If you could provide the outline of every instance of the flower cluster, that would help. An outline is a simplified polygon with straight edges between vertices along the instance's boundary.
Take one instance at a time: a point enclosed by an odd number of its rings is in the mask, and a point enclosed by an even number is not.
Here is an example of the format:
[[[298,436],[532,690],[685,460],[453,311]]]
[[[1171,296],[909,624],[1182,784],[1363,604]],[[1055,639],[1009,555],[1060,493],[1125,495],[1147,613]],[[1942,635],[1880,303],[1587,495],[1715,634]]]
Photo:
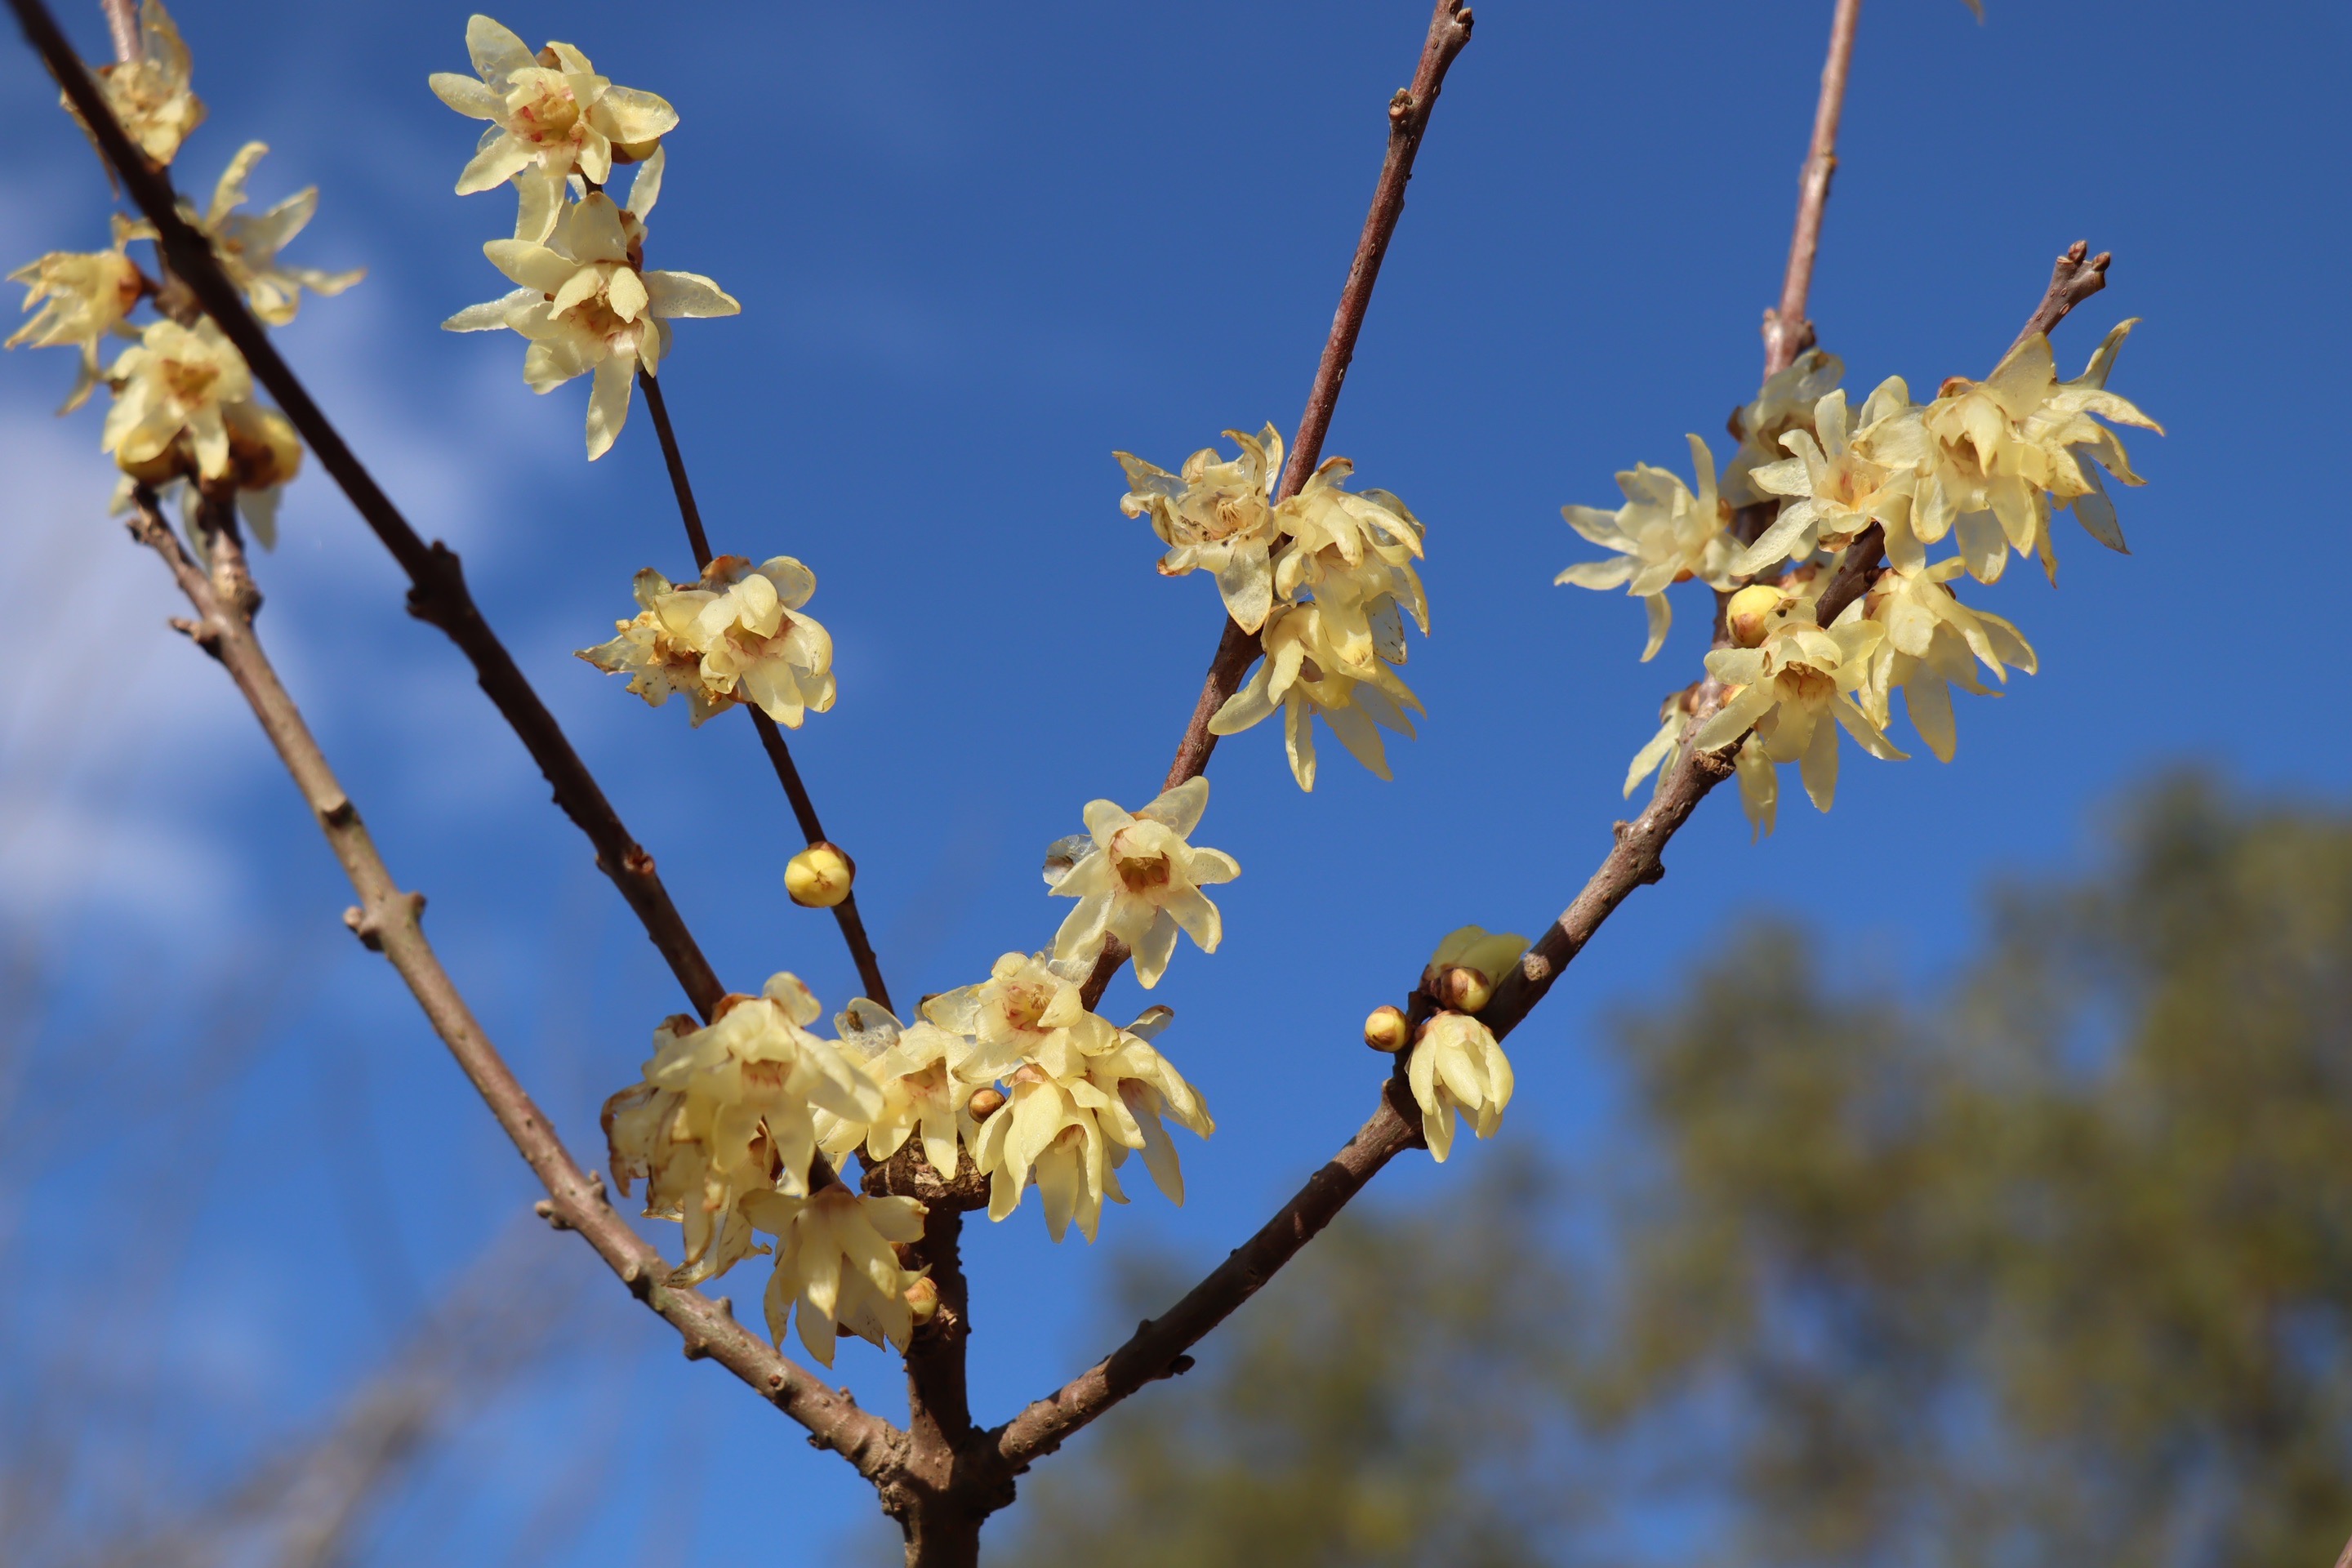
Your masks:
[[[1736,745],[1744,806],[1758,833],[1769,832],[1777,809],[1776,763],[1797,763],[1816,807],[1829,810],[1836,784],[1840,727],[1877,757],[1903,757],[1885,734],[1898,691],[1916,731],[1947,763],[1957,748],[1950,688],[1987,694],[1981,677],[2038,668],[2032,647],[2008,620],[1959,600],[1950,586],[1963,574],[1982,584],[1999,581],[2012,552],[2036,557],[2055,584],[2054,512],[2069,509],[2093,538],[2120,552],[2126,545],[2104,478],[2139,485],[2113,426],[2161,428],[2105,384],[2132,320],[2108,332],[2079,378],[2058,380],[2046,335],[2021,338],[1984,382],[1952,377],[1927,404],[1914,404],[1901,377],[1883,381],[1854,411],[1836,384],[1843,366],[1815,350],[1773,378],[1733,422],[1744,442],[1710,520],[1705,444],[1691,438],[1701,482],[1696,497],[1652,468],[1621,476],[1630,504],[1613,514],[1564,508],[1571,526],[1623,558],[1570,567],[1558,581],[1651,595],[1651,658],[1665,633],[1664,586],[1695,576],[1723,595],[1723,643],[1706,656],[1707,681],[1667,700],[1660,730],[1633,760],[1625,792],[1655,770],[1662,786],[1680,752]],[[1885,550],[1885,565],[1826,628],[1816,608],[1821,594],[1851,549]],[[1778,507],[1748,542],[1729,529],[1733,502]],[[1768,461],[1766,438],[1788,455]]]
[[[1407,659],[1402,624],[1408,615],[1426,636],[1429,608],[1414,563],[1423,556],[1424,527],[1399,498],[1382,489],[1347,490],[1354,465],[1344,458],[1325,458],[1293,496],[1274,499],[1283,470],[1284,443],[1270,425],[1256,437],[1228,430],[1240,453],[1229,460],[1211,447],[1196,452],[1173,474],[1124,452],[1114,453],[1130,485],[1120,509],[1130,517],[1147,516],[1167,549],[1158,569],[1171,577],[1205,569],[1214,576],[1229,616],[1244,631],[1260,635],[1265,657],[1254,678],[1216,713],[1210,728],[1219,735],[1239,732],[1283,710],[1290,764],[1300,787],[1312,790],[1317,769],[1311,721],[1318,713],[1358,759],[1380,777],[1389,777],[1379,726],[1413,734],[1402,710],[1421,705],[1392,670]]]
[[[740,305],[705,275],[644,268],[645,224],[659,196],[667,159],[661,138],[678,123],[671,105],[652,94],[613,85],[569,44],[552,43],[534,57],[516,34],[478,14],[469,20],[467,41],[477,76],[437,72],[429,79],[434,91],[459,113],[491,121],[456,186],[461,195],[514,184],[519,205],[513,237],[486,242],[484,255],[518,287],[505,296],[459,311],[442,324],[451,331],[512,330],[526,338],[525,383],[541,395],[585,374],[594,378],[585,426],[591,461],[608,451],[626,419],[635,375],[656,376],[669,344],[671,320],[735,315]],[[625,206],[602,189],[616,163],[637,163]]]
[[[798,613],[815,591],[814,574],[792,556],[777,556],[755,568],[741,556],[715,557],[696,584],[678,587],[650,567],[637,573],[632,584],[640,614],[616,624],[617,636],[604,644],[578,651],[576,656],[610,673],[629,675],[627,689],[657,708],[675,691],[688,697],[693,726],[740,702],[749,702],[782,725],[797,729],[807,711],[827,711],[836,698],[830,637],[817,621]]]
[[[1406,1064],[1406,1079],[1421,1110],[1424,1140],[1433,1159],[1443,1163],[1450,1155],[1457,1112],[1466,1118],[1475,1135],[1484,1140],[1496,1131],[1514,1091],[1514,1073],[1491,1029],[1475,1016],[1529,944],[1525,938],[1510,933],[1489,933],[1474,924],[1451,933],[1442,942],[1424,970],[1422,989],[1437,1009],[1418,1026]]]
[[[198,313],[187,289],[160,271],[152,279],[128,253],[131,244],[157,238],[152,225],[116,214],[111,244],[102,252],[51,252],[7,275],[27,289],[25,310],[37,312],[5,344],[76,350],[80,367],[59,414],[76,411],[102,383],[112,395],[100,440],[123,474],[117,510],[141,487],[161,491],[184,487],[189,503],[200,497],[240,513],[262,545],[274,545],[278,496],[299,468],[302,448],[289,421],[255,400],[253,379],[245,359],[216,323]],[[317,191],[310,187],[257,214],[241,213],[251,172],[268,148],[250,142],[234,156],[203,214],[183,201],[180,214],[210,241],[216,260],[262,323],[280,326],[295,317],[302,289],[331,296],[357,282],[363,271],[329,272],[284,263],[279,253],[316,213]],[[138,58],[95,69],[108,106],[134,142],[156,163],[169,164],[205,111],[190,89],[190,53],[160,0],[144,0]],[[102,370],[99,345],[112,337],[131,342]],[[190,542],[205,549],[199,510],[191,504]],[[156,303],[160,313],[145,322],[132,320],[142,302]]]
[[[608,1099],[602,1113],[613,1177],[624,1196],[643,1178],[647,1216],[677,1220],[684,1230],[684,1258],[670,1282],[698,1284],[770,1247],[756,1237],[774,1237],[776,1261],[765,1300],[770,1331],[779,1342],[796,1310],[799,1336],[813,1355],[831,1365],[837,1331],[905,1349],[913,1323],[907,1298],[919,1275],[902,1267],[891,1247],[918,1239],[924,1209],[911,1198],[863,1196],[832,1180],[813,1181],[821,1125],[864,1124],[886,1112],[886,1097],[853,1050],[809,1031],[822,1009],[804,985],[790,973],[778,973],[758,996],[730,994],[707,1026],[680,1015],[660,1025],[639,1082]]]

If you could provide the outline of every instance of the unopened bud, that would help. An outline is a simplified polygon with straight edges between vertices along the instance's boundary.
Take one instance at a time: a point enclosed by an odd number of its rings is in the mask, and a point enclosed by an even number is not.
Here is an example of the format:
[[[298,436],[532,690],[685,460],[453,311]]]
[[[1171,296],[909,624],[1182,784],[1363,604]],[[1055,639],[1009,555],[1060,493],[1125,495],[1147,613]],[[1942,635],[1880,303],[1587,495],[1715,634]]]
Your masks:
[[[910,1309],[913,1319],[917,1323],[929,1322],[937,1312],[940,1303],[940,1295],[937,1284],[928,1276],[917,1279],[905,1291],[905,1298]]]
[[[1393,1005],[1384,1005],[1370,1014],[1365,1022],[1363,1037],[1366,1045],[1378,1051],[1395,1054],[1408,1044],[1408,1028],[1404,1014]]]
[[[1005,1105],[1006,1097],[999,1090],[992,1087],[982,1089],[975,1092],[969,1102],[969,1110],[975,1121],[983,1121]]]
[[[792,857],[783,874],[787,893],[793,902],[803,907],[834,908],[849,897],[855,876],[854,861],[837,847],[828,842],[818,842]]]
[[[1765,640],[1770,619],[1781,608],[1786,597],[1777,587],[1758,584],[1740,589],[1732,595],[1726,607],[1726,626],[1734,642],[1741,647],[1756,647]]]
[[[1476,1013],[1484,1007],[1492,995],[1492,986],[1485,975],[1478,971],[1463,965],[1433,966],[1423,976],[1423,991],[1443,1008],[1466,1013]]]

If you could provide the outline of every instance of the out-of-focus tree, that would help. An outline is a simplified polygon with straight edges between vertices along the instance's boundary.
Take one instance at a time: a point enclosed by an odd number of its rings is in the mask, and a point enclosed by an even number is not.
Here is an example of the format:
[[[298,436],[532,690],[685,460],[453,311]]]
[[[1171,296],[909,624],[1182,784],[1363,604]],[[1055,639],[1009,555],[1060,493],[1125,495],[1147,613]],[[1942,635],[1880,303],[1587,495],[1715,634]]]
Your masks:
[[[1639,1115],[1602,1158],[1608,1245],[1567,1255],[1527,1201],[1354,1215],[1177,1399],[1114,1424],[1075,1470],[1039,1487],[1021,1563],[1531,1563],[1588,1556],[1576,1544],[1673,1542],[1682,1562],[1696,1520],[1706,1558],[1756,1563],[2141,1563],[2292,1568],[2329,1562],[2352,1525],[2352,838],[2343,815],[2235,801],[2206,782],[2178,780],[2122,809],[2105,863],[2085,879],[2002,889],[1983,948],[1938,1008],[1913,1010],[1830,978],[1799,928],[1759,923],[1661,1011],[1627,1016],[1618,1037]],[[1442,1382],[1463,1404],[1424,1398]]]

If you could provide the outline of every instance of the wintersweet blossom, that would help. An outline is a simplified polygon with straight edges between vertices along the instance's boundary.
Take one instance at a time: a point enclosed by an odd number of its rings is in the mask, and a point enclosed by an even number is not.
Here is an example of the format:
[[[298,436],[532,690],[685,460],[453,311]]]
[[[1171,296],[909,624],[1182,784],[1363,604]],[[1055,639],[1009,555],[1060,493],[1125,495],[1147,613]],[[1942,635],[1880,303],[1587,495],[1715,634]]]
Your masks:
[[[1643,599],[1649,637],[1641,659],[1646,662],[1657,654],[1671,626],[1671,608],[1664,590],[1674,583],[1696,578],[1719,590],[1730,586],[1731,564],[1739,546],[1727,529],[1728,508],[1719,500],[1712,455],[1704,440],[1694,433],[1687,437],[1697,482],[1696,493],[1673,472],[1642,464],[1615,477],[1628,502],[1613,512],[1580,506],[1563,506],[1562,516],[1573,529],[1591,542],[1618,552],[1616,559],[1576,563],[1559,574],[1554,583],[1603,590],[1626,584],[1628,594]]]
[[[1213,574],[1229,616],[1246,631],[1262,627],[1273,603],[1270,552],[1278,536],[1270,495],[1282,472],[1284,447],[1280,435],[1268,424],[1256,437],[1234,429],[1223,432],[1240,449],[1230,460],[1210,447],[1194,452],[1174,475],[1123,451],[1113,454],[1127,476],[1130,491],[1120,500],[1120,509],[1129,518],[1149,516],[1155,533],[1169,548],[1157,566],[1161,575],[1175,576],[1203,569]]]
[[[1424,1022],[1407,1065],[1407,1080],[1422,1112],[1423,1137],[1433,1160],[1443,1163],[1449,1156],[1454,1134],[1456,1110],[1466,1116],[1473,1133],[1483,1140],[1496,1131],[1516,1084],[1512,1068],[1490,1028],[1475,1017],[1459,1012],[1442,1011]]]
[[[1388,667],[1402,661],[1402,634],[1391,626],[1393,647],[1383,634],[1375,637],[1375,659],[1351,674],[1323,631],[1323,606],[1312,604],[1280,607],[1269,618],[1263,636],[1265,657],[1251,678],[1212,716],[1210,731],[1223,736],[1245,731],[1279,710],[1284,714],[1286,752],[1294,775],[1302,789],[1312,791],[1318,766],[1311,721],[1318,714],[1360,763],[1382,780],[1390,778],[1380,727],[1412,737],[1414,731],[1403,710],[1423,710],[1419,700]]]
[[[1079,987],[1091,964],[1007,952],[993,963],[988,981],[934,995],[922,1007],[922,1017],[973,1042],[973,1048],[953,1069],[967,1081],[982,1085],[1002,1078],[1024,1062],[1043,1062],[1055,1076],[1066,1076],[1074,1062],[1114,1047],[1118,1028],[1086,1006]]]
[[[1868,437],[1880,420],[1903,417],[1910,412],[1907,389],[1900,378],[1891,378],[1873,392],[1855,420],[1842,389],[1829,392],[1817,404],[1811,429],[1794,429],[1781,438],[1791,458],[1753,470],[1753,484],[1766,494],[1786,499],[1773,521],[1731,564],[1733,574],[1748,576],[1787,558],[1802,563],[1818,549],[1842,549],[1875,521],[1892,541],[1899,531],[1906,540],[1914,472],[1872,460]]]
[[[788,1320],[796,1316],[800,1342],[822,1364],[834,1364],[838,1331],[905,1352],[911,1335],[914,1319],[906,1295],[923,1273],[902,1267],[892,1247],[919,1241],[926,1209],[917,1199],[900,1196],[867,1197],[835,1184],[803,1199],[764,1190],[747,1196],[742,1208],[755,1227],[777,1237],[776,1259],[763,1301],[771,1338],[781,1345]]]
[[[805,1197],[817,1141],[813,1113],[820,1108],[842,1118],[869,1121],[883,1110],[883,1094],[838,1046],[808,1031],[823,1010],[803,983],[787,973],[772,976],[758,997],[730,993],[708,1027],[680,1015],[665,1021],[654,1035],[655,1053],[642,1068],[642,1081],[609,1098],[602,1113],[613,1177],[624,1196],[636,1177],[647,1178],[646,1215],[681,1221],[686,1256],[675,1279],[690,1283],[719,1274],[755,1249],[742,1199],[760,1191]]]
[[[2039,666],[2033,649],[2010,622],[1990,612],[1960,604],[1947,585],[1962,572],[1963,563],[1957,557],[1916,569],[1894,568],[1882,573],[1865,599],[1865,613],[1887,632],[1871,658],[1869,679],[1858,695],[1861,704],[1882,729],[1889,722],[1891,695],[1900,689],[1913,725],[1940,761],[1950,762],[1957,747],[1949,684],[1978,694],[1989,694],[1974,674],[1978,662],[2004,683],[2011,665],[2032,674]]]
[[[641,612],[631,620],[616,622],[617,637],[576,655],[608,673],[629,675],[627,689],[657,708],[675,691],[688,696],[693,726],[740,701],[748,701],[784,727],[798,728],[808,711],[826,712],[836,699],[831,638],[820,623],[798,612],[814,593],[814,574],[792,556],[775,556],[754,569],[744,556],[714,557],[698,583],[679,587],[649,567],[635,574],[632,589]]]
[[[575,171],[597,186],[609,180],[613,163],[646,157],[679,120],[670,103],[653,94],[611,84],[573,46],[553,41],[535,57],[517,35],[483,14],[469,18],[466,40],[476,74],[434,72],[428,83],[444,102],[462,115],[492,122],[455,186],[459,195],[489,190],[512,179],[519,188],[516,240],[545,241],[558,224],[566,179]]]
[[[1811,622],[1810,609],[1786,615],[1767,629],[1760,646],[1717,648],[1706,657],[1711,677],[1734,690],[1720,708],[1702,723],[1691,744],[1706,752],[1732,744],[1751,729],[1770,763],[1800,762],[1808,794],[1824,813],[1833,801],[1838,768],[1837,725],[1842,725],[1874,755],[1892,760],[1904,757],[1850,695],[1867,679],[1869,657],[1885,633],[1877,623],[1861,619],[1857,604],[1826,631]]]
[[[1810,429],[1820,399],[1838,385],[1845,374],[1842,359],[1816,347],[1800,353],[1789,366],[1767,379],[1754,400],[1734,413],[1728,422],[1729,432],[1739,444],[1724,468],[1719,486],[1722,496],[1735,509],[1770,499],[1750,481],[1754,469],[1780,461],[1786,455],[1781,437],[1799,429]]]
[[[740,305],[707,276],[679,271],[639,270],[643,219],[658,190],[662,161],[657,153],[639,171],[626,212],[599,191],[564,207],[545,245],[524,239],[492,240],[484,244],[485,256],[520,288],[498,300],[467,308],[443,322],[445,331],[471,331],[511,329],[529,340],[523,376],[534,392],[543,394],[580,375],[593,373],[594,379],[586,422],[588,457],[593,461],[609,450],[627,416],[635,374],[656,374],[669,345],[671,319],[732,316]]]
[[[123,322],[147,289],[147,279],[124,249],[141,228],[118,214],[113,218],[114,242],[110,249],[94,253],[51,252],[7,275],[9,280],[26,286],[25,310],[39,310],[0,346],[70,347],[79,350],[80,363],[74,386],[58,413],[63,415],[81,406],[100,379],[98,343],[111,333],[135,335]]]
[[[958,1077],[955,1070],[971,1050],[971,1041],[922,1018],[906,1026],[879,1005],[859,997],[835,1019],[844,1052],[853,1057],[881,1093],[882,1110],[867,1121],[839,1117],[820,1109],[815,1118],[820,1147],[836,1160],[862,1147],[871,1162],[887,1161],[915,1135],[934,1172],[951,1178],[959,1165],[959,1139],[967,1147],[976,1139],[979,1129],[968,1108],[978,1086]]]
[[[1669,759],[1678,757],[1692,713],[1691,703],[1696,688],[1685,688],[1664,698],[1659,709],[1660,728],[1636,753],[1629,764],[1622,793],[1629,799],[1641,781],[1656,773],[1658,788],[1663,788],[1675,765]]]
[[[2097,474],[2101,468],[2126,484],[2139,484],[2116,436],[2097,419],[2162,432],[2161,427],[2127,401],[2104,389],[2107,375],[2136,320],[2118,324],[2099,345],[2081,378],[2057,382],[2047,336],[2034,333],[2018,342],[1983,383],[1952,377],[1920,412],[1916,435],[1898,421],[1872,446],[1881,460],[1908,462],[1918,469],[1911,530],[1928,545],[1952,533],[1969,574],[1983,583],[1999,579],[2011,549],[2038,555],[2054,583],[2055,556],[2048,525],[2052,506],[2071,507],[2088,531],[2113,549],[2125,548],[2112,504]]]
[[[225,408],[250,398],[252,379],[241,355],[209,317],[190,328],[167,319],[152,321],[141,331],[139,342],[119,355],[108,374],[116,393],[102,431],[102,446],[126,471],[143,469],[169,458],[184,443],[184,458],[204,479],[221,479],[230,473],[231,449]],[[152,483],[169,476],[141,474]]]
[[[1160,795],[1131,815],[1107,799],[1089,802],[1083,814],[1094,847],[1051,888],[1054,895],[1079,900],[1056,933],[1055,957],[1092,963],[1110,936],[1130,948],[1138,982],[1147,989],[1155,986],[1173,952],[1180,931],[1190,935],[1203,952],[1214,952],[1222,936],[1221,914],[1201,888],[1231,880],[1241,873],[1236,860],[1220,850],[1193,847],[1186,841],[1204,811],[1210,789],[1206,777],[1195,777]]]
[[[318,188],[307,187],[260,214],[244,215],[236,210],[247,201],[246,183],[255,164],[269,151],[266,143],[251,141],[241,148],[217,182],[209,207],[197,225],[212,242],[214,251],[230,279],[245,295],[256,316],[270,325],[283,325],[296,318],[303,288],[322,296],[337,295],[364,278],[364,268],[338,272],[284,266],[277,253],[309,224],[317,210]]]
[[[1425,592],[1412,563],[1423,553],[1424,527],[1399,498],[1380,488],[1350,492],[1340,483],[1354,471],[1350,460],[1336,457],[1321,463],[1297,494],[1277,506],[1275,521],[1289,542],[1276,559],[1274,584],[1277,599],[1293,604],[1308,593],[1319,607],[1318,626],[1343,672],[1360,679],[1376,679],[1377,661],[1404,662],[1401,608],[1428,635],[1429,618]]]
[[[140,20],[140,51],[136,58],[93,67],[93,74],[108,107],[131,141],[157,165],[170,165],[183,142],[205,118],[205,108],[191,89],[192,56],[161,0],[144,0]],[[66,109],[79,122],[79,111],[61,94]]]
[[[1103,1201],[1127,1202],[1114,1173],[1130,1152],[1139,1152],[1163,1194],[1181,1205],[1184,1194],[1178,1157],[1161,1118],[1172,1118],[1202,1138],[1213,1134],[1213,1123],[1201,1097],[1144,1037],[1165,1024],[1167,1010],[1157,1009],[1126,1031],[1112,1026],[1064,1032],[1053,1047],[1005,1073],[1010,1100],[982,1123],[973,1152],[976,1167],[991,1176],[990,1215],[998,1221],[1011,1215],[1032,1180],[1038,1187],[1050,1236],[1059,1242],[1073,1220],[1089,1243],[1096,1239]]]

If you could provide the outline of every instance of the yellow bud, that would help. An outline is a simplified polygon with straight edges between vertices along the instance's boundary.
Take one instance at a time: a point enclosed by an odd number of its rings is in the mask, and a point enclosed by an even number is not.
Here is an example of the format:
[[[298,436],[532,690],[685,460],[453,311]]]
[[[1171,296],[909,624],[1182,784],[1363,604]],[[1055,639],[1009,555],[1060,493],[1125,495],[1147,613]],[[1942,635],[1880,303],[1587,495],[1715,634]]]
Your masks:
[[[1726,607],[1727,628],[1735,643],[1741,647],[1756,647],[1765,640],[1770,618],[1780,610],[1787,598],[1777,587],[1756,583],[1733,594]]]
[[[784,873],[785,889],[793,902],[803,907],[834,908],[849,897],[855,876],[855,867],[849,857],[836,846],[819,841],[792,858]]]
[[[1433,964],[1423,976],[1423,991],[1443,1008],[1474,1015],[1484,1007],[1492,995],[1492,984],[1481,972],[1463,965],[1438,966]]]
[[[160,487],[178,478],[194,476],[195,466],[183,441],[175,440],[154,457],[140,462],[126,461],[118,453],[116,459],[119,469],[133,479],[151,488]]]
[[[649,157],[660,144],[660,139],[656,137],[644,142],[634,142],[614,141],[612,144],[612,159],[614,163],[629,163],[640,162]]]
[[[904,1293],[915,1322],[921,1323],[929,1321],[936,1313],[940,1304],[939,1289],[935,1282],[926,1275],[916,1279]]]
[[[1394,1053],[1402,1049],[1409,1041],[1405,1015],[1394,1005],[1385,1005],[1374,1010],[1367,1018],[1364,1026],[1364,1041],[1367,1046],[1378,1051]]]
[[[970,1112],[975,1121],[984,1121],[1004,1105],[1006,1097],[999,1090],[992,1087],[981,1089],[973,1094],[969,1103]]]

